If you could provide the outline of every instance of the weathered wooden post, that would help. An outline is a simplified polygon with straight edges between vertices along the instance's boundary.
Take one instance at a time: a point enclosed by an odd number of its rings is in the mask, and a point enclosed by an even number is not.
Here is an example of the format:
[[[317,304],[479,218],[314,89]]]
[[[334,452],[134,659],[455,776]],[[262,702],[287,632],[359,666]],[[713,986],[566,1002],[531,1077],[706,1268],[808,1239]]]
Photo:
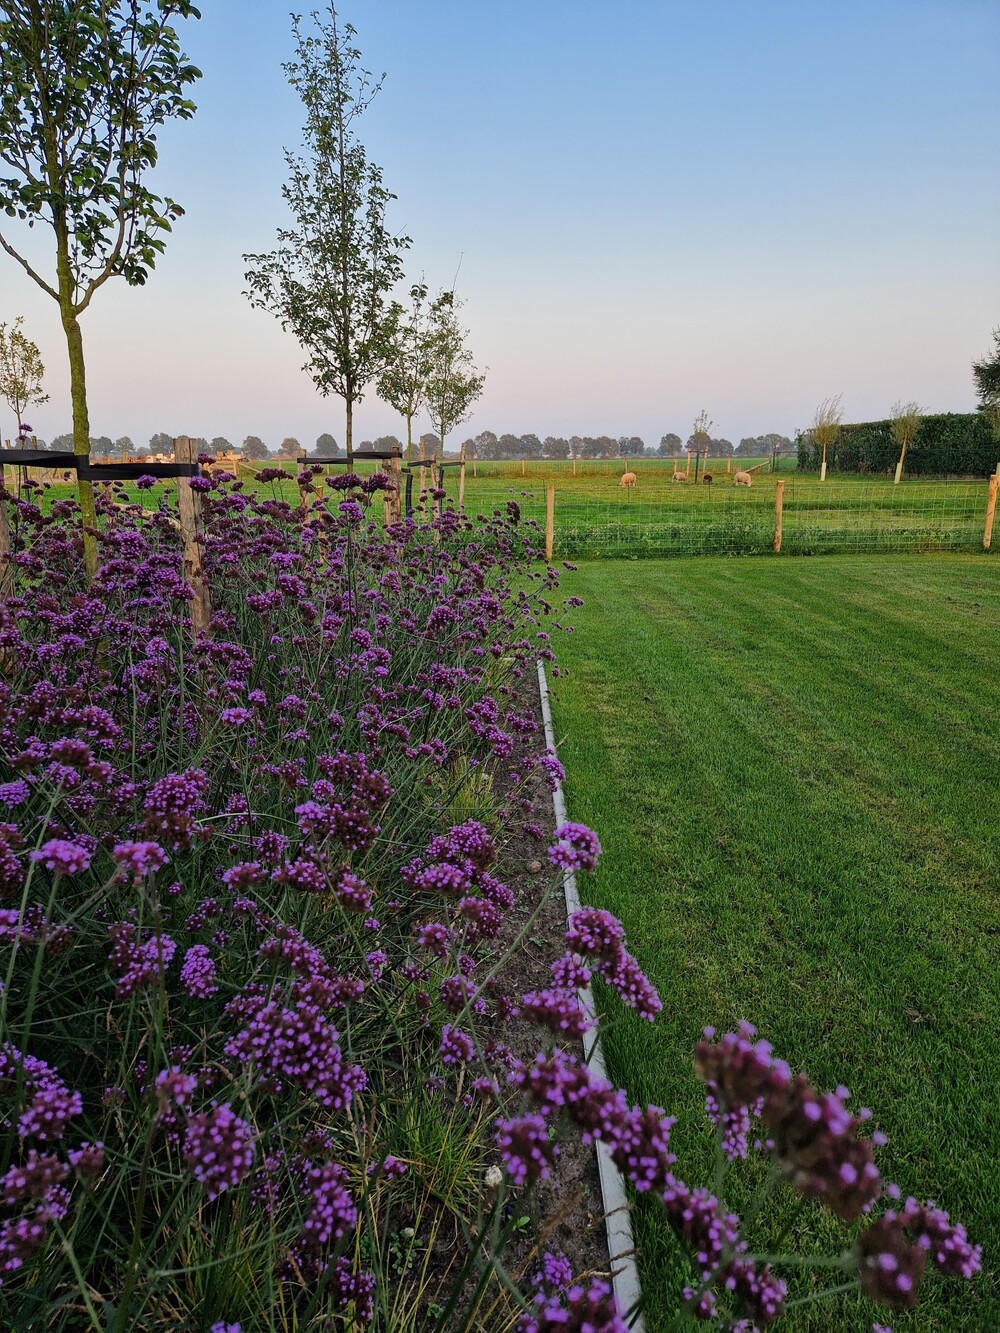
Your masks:
[[[443,468],[435,459],[430,466],[430,489],[439,492],[433,498],[430,510],[432,520],[442,518],[443,503],[440,494],[443,489],[444,473]],[[433,538],[434,544],[439,545],[441,541],[440,529],[436,524],[433,528]]]
[[[401,457],[394,456],[385,463],[385,469],[388,473],[390,480],[390,487],[384,494],[384,522],[386,526],[398,522],[400,518],[402,473],[401,472]]]
[[[575,453],[572,459],[572,474],[575,478],[577,474],[577,461]]]
[[[462,443],[460,450],[459,483],[458,502],[458,507],[460,511],[464,508],[465,476],[466,472],[466,444]]]
[[[300,449],[296,455],[297,477],[297,482],[300,498],[300,507],[304,516],[307,511],[308,505],[308,492],[307,485],[301,477],[301,473],[304,468],[307,455],[305,450]]]
[[[526,473],[526,462],[523,457],[521,460],[521,478],[525,477]]]
[[[728,475],[731,471],[731,457],[727,456],[726,461],[726,465],[725,470]]]
[[[554,502],[555,488],[554,483],[548,483],[546,489],[546,530],[545,541],[546,561],[551,562],[553,557],[554,541]]]
[[[11,553],[11,545],[9,524],[6,511],[6,503],[0,498],[0,588],[4,585],[7,577]]]
[[[691,453],[690,449],[688,449],[686,457],[686,469],[685,473],[686,479],[689,479],[690,475]]]
[[[1000,463],[997,472],[990,477],[983,539],[983,546],[985,550],[989,550],[991,546],[992,533],[997,499],[998,485],[1000,485]]]
[[[201,494],[190,486],[191,477],[177,477],[178,513],[183,544],[183,561],[185,578],[195,593],[190,608],[192,627],[196,635],[208,632],[211,610],[209,590],[204,577],[201,551],[202,509]],[[191,437],[178,437],[174,442],[174,456],[177,463],[196,464],[198,451]]]
[[[779,480],[776,485],[775,506],[775,529],[773,547],[775,553],[780,553],[782,541],[782,521],[784,480]]]

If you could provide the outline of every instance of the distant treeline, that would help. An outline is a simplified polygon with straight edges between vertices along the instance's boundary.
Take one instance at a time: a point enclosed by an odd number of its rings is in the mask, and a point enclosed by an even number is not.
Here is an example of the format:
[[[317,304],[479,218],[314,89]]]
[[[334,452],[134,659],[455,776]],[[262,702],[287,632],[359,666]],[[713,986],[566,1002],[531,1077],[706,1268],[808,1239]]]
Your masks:
[[[650,447],[639,437],[558,437],[548,436],[543,439],[532,433],[522,435],[506,434],[498,436],[493,431],[485,431],[464,441],[467,455],[474,453],[481,460],[534,459],[597,459],[639,457],[674,457],[696,448],[696,442],[693,434],[684,442],[679,435],[672,433],[664,434],[656,448]],[[747,457],[769,456],[774,453],[783,456],[795,454],[795,446],[788,437],[773,433],[758,437],[745,437],[736,447],[727,438],[708,439],[707,452],[709,457],[725,457],[735,455]]]
[[[924,415],[905,457],[904,474],[926,476],[987,476],[997,468],[999,445],[984,413]],[[890,420],[842,425],[837,440],[827,448],[827,470],[877,475],[893,475],[901,448],[892,435]],[[797,436],[798,465],[801,470],[818,471],[820,467],[820,451],[808,430]]]
[[[497,435],[488,429],[464,441],[467,456],[482,460],[559,459],[608,459],[638,457],[678,457],[696,448],[694,434],[684,442],[678,434],[666,433],[655,448],[647,445],[641,437],[540,437],[535,433]],[[251,461],[266,459],[276,454],[292,458],[304,448],[334,457],[345,451],[331,433],[321,433],[313,443],[304,444],[296,437],[287,436],[272,448],[259,436],[249,435],[236,445],[224,437],[192,437],[199,453],[236,453]],[[725,438],[710,438],[707,445],[708,457],[778,457],[794,455],[796,446],[789,438],[774,432],[757,437],[743,437],[737,446]],[[107,436],[91,437],[91,453],[96,456],[137,458],[147,454],[171,454],[174,436],[164,432],[153,433],[147,444],[137,444],[127,435],[114,440]],[[406,448],[397,436],[389,434],[355,444],[355,453],[378,452]],[[36,442],[39,448],[73,451],[73,436],[68,433],[56,436],[48,446],[43,439]],[[429,457],[436,453],[440,442],[435,434],[425,433],[414,444]],[[456,452],[458,446],[448,441],[449,451]]]

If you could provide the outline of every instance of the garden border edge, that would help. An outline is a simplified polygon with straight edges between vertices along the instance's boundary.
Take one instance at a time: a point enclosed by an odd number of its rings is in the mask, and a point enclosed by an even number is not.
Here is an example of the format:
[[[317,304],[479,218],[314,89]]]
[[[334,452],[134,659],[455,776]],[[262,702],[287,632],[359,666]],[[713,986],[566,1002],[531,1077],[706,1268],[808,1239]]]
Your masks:
[[[599,1139],[596,1144],[598,1167],[614,1295],[619,1309],[633,1333],[646,1333],[641,1309],[629,1319],[629,1311],[636,1309],[641,1299],[641,1290],[635,1256],[635,1244],[631,1221],[631,1208],[626,1196],[622,1176],[612,1160],[606,1144]],[[546,744],[553,755],[557,753],[544,662],[540,657],[537,661],[538,683]],[[607,1078],[599,1031],[595,1030],[593,1041],[588,1050],[584,1041],[586,1062],[600,1078]],[[562,874],[567,917],[581,908],[574,872],[564,868]],[[567,820],[568,816],[561,782],[557,778],[553,791],[553,804],[557,828]],[[588,985],[579,992],[581,1007],[588,1017],[596,1017],[592,988]]]

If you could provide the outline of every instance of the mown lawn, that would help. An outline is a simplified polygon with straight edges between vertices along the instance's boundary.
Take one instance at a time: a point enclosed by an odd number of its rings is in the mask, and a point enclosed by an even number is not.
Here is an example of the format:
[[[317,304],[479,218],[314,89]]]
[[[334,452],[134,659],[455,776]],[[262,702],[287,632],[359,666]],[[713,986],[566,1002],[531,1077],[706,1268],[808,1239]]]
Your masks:
[[[891,1139],[879,1161],[906,1192],[938,1200],[984,1247],[984,1269],[973,1285],[928,1277],[916,1313],[886,1319],[897,1330],[984,1330],[1000,1327],[998,1146],[1000,737],[996,664],[1000,647],[1000,569],[989,556],[791,559],[685,560],[590,564],[565,578],[564,590],[587,601],[557,651],[570,676],[554,681],[556,726],[566,767],[569,815],[598,829],[605,851],[598,873],[582,885],[584,897],[618,914],[664,1001],[664,1012],[651,1028],[613,1004],[607,1050],[611,1072],[635,1098],[677,1112],[678,1171],[693,1183],[710,1183],[712,1152],[690,1056],[704,1023],[723,1030],[745,1017],[824,1089],[845,1082]],[[669,1329],[685,1271],[655,1207],[640,1206],[636,1214],[650,1330]],[[830,1332],[869,1329],[877,1311],[855,1297],[836,1305],[806,1303],[781,1326]],[[843,1233],[810,1204],[797,1231],[801,1247],[817,1232],[827,1253],[840,1250]],[[781,1206],[763,1221],[765,1237],[781,1226]],[[728,1199],[746,1202],[738,1186]]]

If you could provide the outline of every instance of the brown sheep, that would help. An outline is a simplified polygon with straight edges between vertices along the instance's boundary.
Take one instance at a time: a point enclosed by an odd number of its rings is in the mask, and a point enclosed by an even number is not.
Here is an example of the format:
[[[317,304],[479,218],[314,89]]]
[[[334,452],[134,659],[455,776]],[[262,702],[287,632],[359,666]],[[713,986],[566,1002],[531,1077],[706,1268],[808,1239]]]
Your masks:
[[[752,486],[752,478],[750,473],[745,471],[740,471],[734,474],[734,484],[739,485],[743,485],[748,487]]]
[[[680,471],[674,471],[672,477],[672,481],[677,482],[686,482],[687,478],[685,473]]]
[[[626,471],[622,476],[620,482],[620,488],[631,488],[635,486],[637,478],[636,472]]]

